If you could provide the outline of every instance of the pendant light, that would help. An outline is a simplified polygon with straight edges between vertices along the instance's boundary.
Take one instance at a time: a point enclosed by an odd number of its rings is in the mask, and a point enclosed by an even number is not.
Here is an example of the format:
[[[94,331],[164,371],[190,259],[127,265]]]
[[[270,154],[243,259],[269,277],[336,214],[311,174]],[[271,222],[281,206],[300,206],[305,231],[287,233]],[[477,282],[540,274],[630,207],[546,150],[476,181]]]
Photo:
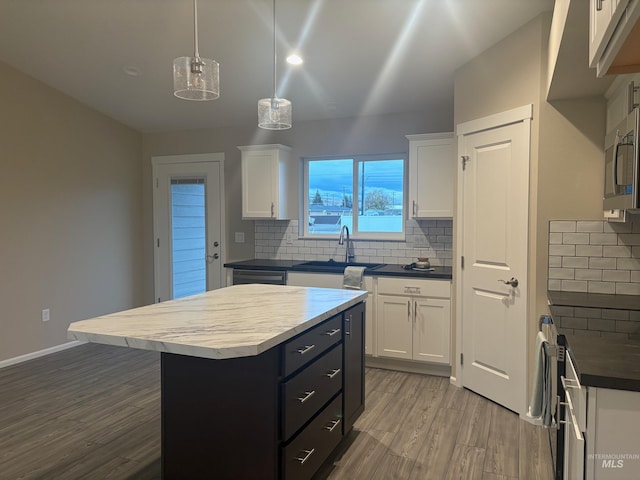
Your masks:
[[[273,57],[274,61],[273,70],[273,82],[274,88],[273,93],[273,97],[260,99],[258,103],[258,127],[269,130],[282,130],[291,128],[292,125],[291,120],[292,106],[290,101],[285,99],[281,99],[277,97],[276,71],[276,62],[277,58],[276,51],[276,13],[275,0],[273,0]]]
[[[182,99],[199,101],[214,100],[219,97],[219,64],[214,60],[200,57],[198,49],[198,33],[197,0],[193,0],[194,14],[194,37],[195,49],[193,57],[181,57],[174,59],[173,64],[174,96]]]

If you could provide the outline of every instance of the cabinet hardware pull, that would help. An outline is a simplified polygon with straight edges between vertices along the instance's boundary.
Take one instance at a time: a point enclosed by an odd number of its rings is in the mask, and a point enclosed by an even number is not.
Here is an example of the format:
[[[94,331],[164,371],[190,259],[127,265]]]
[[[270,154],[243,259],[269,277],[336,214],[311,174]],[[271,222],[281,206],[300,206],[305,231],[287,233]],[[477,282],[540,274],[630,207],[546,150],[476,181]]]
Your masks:
[[[568,379],[563,376],[560,377],[562,385],[565,390],[570,389],[580,389],[580,387],[575,379]]]
[[[417,316],[417,301],[414,301],[414,322],[416,322]]]
[[[326,376],[331,379],[335,377],[341,370],[340,368],[336,368],[338,369],[334,369],[331,371],[326,373],[325,376]]]
[[[315,451],[316,450],[312,448],[311,450],[302,450],[306,455],[303,457],[296,457],[296,460],[300,462],[301,465],[304,464]]]
[[[302,397],[299,397],[297,398],[298,400],[301,404],[304,403],[315,394],[315,391],[313,390],[311,391],[305,391],[304,394],[306,394]]]
[[[341,330],[340,328],[336,328],[330,331],[325,332],[325,335],[330,336],[336,335],[335,334],[340,332]]]
[[[331,432],[336,428],[336,426],[340,424],[340,419],[338,419],[330,422],[331,425],[327,425],[323,428],[328,431]]]
[[[413,211],[413,215],[415,218],[416,214],[416,202],[417,201],[413,200],[413,208],[412,206]]]
[[[346,315],[345,318],[345,322],[351,322],[352,320],[352,314],[350,314],[347,319]],[[345,335],[349,336],[350,334],[350,326],[349,328],[349,329],[345,329]],[[348,324],[350,325],[350,323]]]
[[[271,202],[271,217],[274,217],[274,204],[275,203]]]
[[[410,321],[411,313],[410,300],[408,300],[407,302],[408,310],[407,308],[408,321]]]
[[[315,344],[311,344],[313,345],[306,345],[302,348],[300,348],[296,351],[300,354],[303,355],[308,352],[314,348],[315,348]]]
[[[597,0],[596,5],[596,9],[597,11],[601,11],[603,6],[603,0]]]

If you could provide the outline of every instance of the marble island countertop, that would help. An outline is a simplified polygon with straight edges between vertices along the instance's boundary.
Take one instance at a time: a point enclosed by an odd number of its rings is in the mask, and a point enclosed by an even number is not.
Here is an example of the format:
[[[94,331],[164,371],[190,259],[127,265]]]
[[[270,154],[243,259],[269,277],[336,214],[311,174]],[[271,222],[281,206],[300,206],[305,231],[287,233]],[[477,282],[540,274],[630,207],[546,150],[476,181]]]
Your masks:
[[[72,323],[68,330],[68,339],[217,359],[233,358],[257,355],[285,341],[365,299],[367,291],[252,284],[232,286],[181,299],[168,301]]]

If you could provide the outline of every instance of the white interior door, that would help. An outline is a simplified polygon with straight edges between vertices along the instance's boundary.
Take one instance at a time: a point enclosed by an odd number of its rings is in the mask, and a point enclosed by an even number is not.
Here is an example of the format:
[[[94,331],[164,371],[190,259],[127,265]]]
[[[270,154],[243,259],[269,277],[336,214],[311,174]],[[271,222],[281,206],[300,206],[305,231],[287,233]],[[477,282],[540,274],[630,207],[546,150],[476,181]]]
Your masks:
[[[458,125],[459,151],[462,158],[459,182],[461,207],[461,254],[460,281],[462,345],[463,363],[461,367],[462,385],[520,414],[526,413],[526,356],[527,274],[530,132],[531,107],[527,106],[495,116]]]
[[[223,154],[200,154],[192,155],[153,157],[154,243],[154,255],[155,297],[157,302],[192,295],[223,287],[223,197]]]

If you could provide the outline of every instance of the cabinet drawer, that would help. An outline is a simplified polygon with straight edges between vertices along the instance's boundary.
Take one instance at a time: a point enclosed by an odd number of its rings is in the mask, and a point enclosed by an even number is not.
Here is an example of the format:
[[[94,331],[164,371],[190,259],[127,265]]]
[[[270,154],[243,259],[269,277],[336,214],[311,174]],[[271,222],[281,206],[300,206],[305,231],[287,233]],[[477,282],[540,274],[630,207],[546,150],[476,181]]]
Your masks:
[[[445,280],[428,280],[418,279],[400,278],[378,277],[378,294],[421,296],[439,297],[444,298],[450,298],[450,282]]]
[[[342,364],[343,346],[341,344],[318,359],[283,385],[284,410],[282,415],[283,421],[283,438],[286,440],[291,436],[322,408],[342,387]]]
[[[341,440],[342,395],[339,395],[283,450],[283,463],[284,478],[288,480],[303,480],[310,479]]]
[[[342,315],[336,315],[327,321],[315,327],[286,343],[283,350],[284,354],[284,375],[288,376],[299,368],[316,358],[330,347],[339,342],[342,338]]]

